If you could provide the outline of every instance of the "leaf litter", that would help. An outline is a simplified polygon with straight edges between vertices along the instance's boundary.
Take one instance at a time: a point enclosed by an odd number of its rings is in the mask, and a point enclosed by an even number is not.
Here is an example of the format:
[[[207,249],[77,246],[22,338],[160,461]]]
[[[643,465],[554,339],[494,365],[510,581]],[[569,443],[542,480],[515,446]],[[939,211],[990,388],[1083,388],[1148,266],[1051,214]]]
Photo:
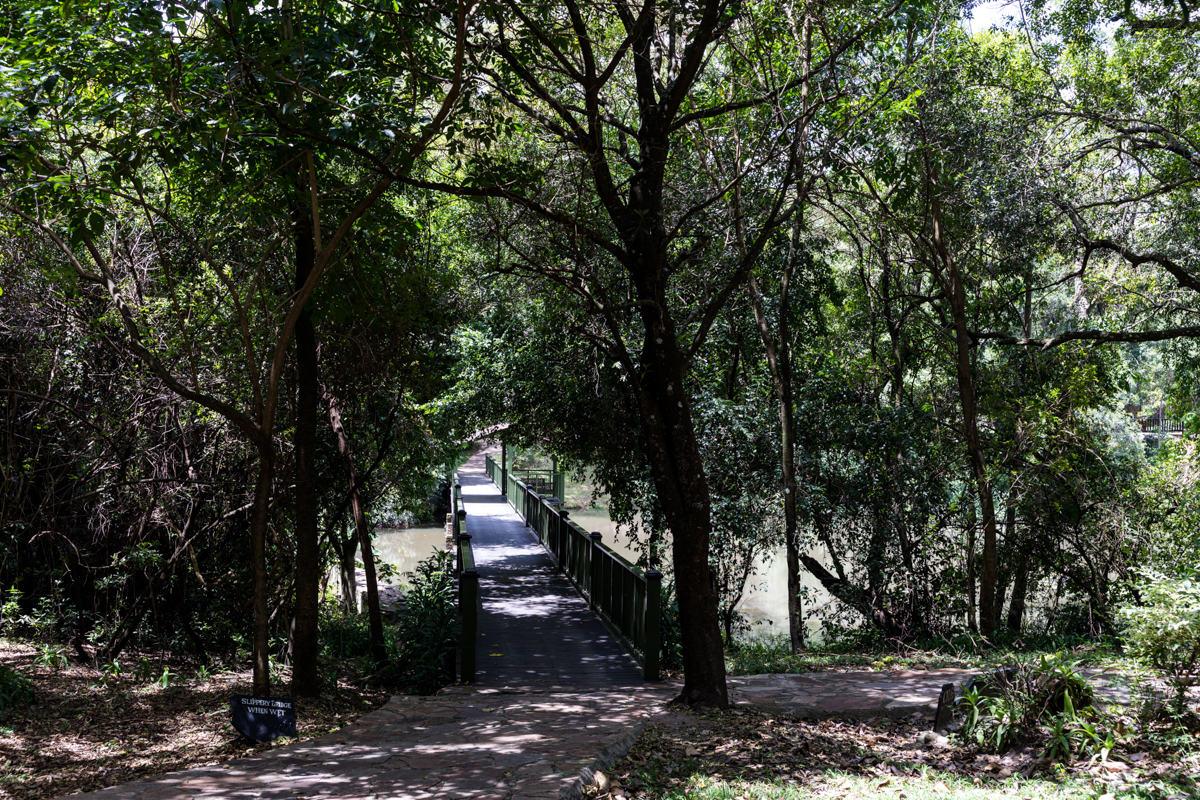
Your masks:
[[[96,790],[150,776],[193,767],[212,765],[278,747],[297,740],[283,739],[267,744],[252,743],[234,730],[230,721],[229,696],[251,693],[250,669],[220,671],[199,681],[182,662],[168,661],[170,668],[184,673],[164,688],[126,673],[103,684],[101,671],[74,664],[58,669],[33,665],[34,647],[0,640],[0,663],[18,668],[32,679],[36,693],[35,704],[9,711],[0,718],[0,799],[41,800],[71,793]],[[384,704],[391,692],[341,683],[326,688],[320,698],[297,700],[298,741],[329,733]],[[286,668],[274,683],[278,694],[287,695]],[[147,659],[157,663],[157,652]]]
[[[647,727],[629,753],[612,767],[608,791],[589,790],[593,797],[615,800],[649,800],[696,795],[696,781],[729,783],[728,796],[737,797],[744,783],[794,784],[815,795],[842,797],[856,793],[846,783],[848,775],[866,780],[874,793],[891,798],[903,797],[918,781],[927,793],[953,795],[953,783],[1018,787],[1022,782],[1041,776],[1055,781],[1067,776],[1093,785],[1097,794],[1117,789],[1107,782],[1117,774],[1129,790],[1142,783],[1143,795],[1176,798],[1195,796],[1178,792],[1198,788],[1187,775],[1195,771],[1194,756],[1178,752],[1112,754],[1106,763],[1082,760],[1058,768],[1042,757],[1042,745],[1032,741],[1001,755],[987,754],[956,739],[926,744],[929,720],[921,718],[826,719],[822,720],[782,718],[740,708],[735,713],[678,711]],[[1146,744],[1132,739],[1132,747]]]

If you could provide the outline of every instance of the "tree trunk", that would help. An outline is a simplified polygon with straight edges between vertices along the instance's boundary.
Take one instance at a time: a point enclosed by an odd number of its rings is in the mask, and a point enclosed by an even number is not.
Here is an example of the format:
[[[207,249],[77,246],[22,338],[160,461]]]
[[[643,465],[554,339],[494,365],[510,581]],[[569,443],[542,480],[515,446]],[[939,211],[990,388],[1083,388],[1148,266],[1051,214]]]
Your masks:
[[[971,345],[967,327],[965,290],[960,271],[943,238],[940,204],[935,195],[931,200],[934,251],[944,270],[943,285],[950,299],[955,337],[956,369],[966,443],[983,517],[984,539],[980,579],[979,622],[980,633],[986,638],[991,638],[995,627],[994,613],[997,565],[997,532],[992,489],[985,458],[980,441],[970,353]]]
[[[269,631],[270,615],[268,601],[269,588],[265,557],[266,534],[270,510],[270,499],[273,480],[274,458],[273,448],[269,442],[259,446],[259,473],[256,484],[251,524],[251,570],[253,586],[253,669],[252,694],[261,697],[270,696]]]
[[[709,489],[691,417],[690,399],[684,389],[685,357],[679,346],[674,324],[667,310],[667,301],[645,277],[657,271],[631,270],[640,297],[653,300],[639,306],[646,332],[642,356],[642,391],[638,393],[640,412],[655,489],[672,537],[673,564],[678,598],[685,687],[677,700],[693,706],[728,707],[724,657],[717,598],[708,559],[711,530]]]
[[[356,527],[355,535],[346,535],[348,524],[343,519],[342,527],[344,535],[339,538],[336,534],[330,537],[331,541],[335,541],[338,552],[341,592],[343,599],[343,610],[348,614],[355,614],[359,612],[358,605],[358,591],[355,558],[358,542]]]
[[[965,496],[967,519],[966,575],[968,594],[967,625],[969,630],[974,633],[978,633],[978,628],[976,612],[976,580],[975,557],[977,519],[975,508],[975,499],[972,492],[966,491]]]
[[[294,438],[296,513],[296,592],[292,637],[293,661],[292,668],[292,693],[299,697],[313,697],[319,695],[321,682],[317,661],[319,646],[319,600],[320,564],[316,464],[316,425],[319,397],[317,346],[310,310],[306,307],[300,315],[295,327],[297,386],[297,405]],[[313,222],[311,216],[301,205],[292,210],[295,236],[295,286],[298,291],[305,283],[314,265],[315,257]]]
[[[998,627],[1003,619],[1004,605],[1009,585],[1015,577],[1015,573],[1011,566],[1014,556],[1020,558],[1021,548],[1019,540],[1015,533],[1015,489],[1010,489],[1006,506],[1004,547],[1005,551],[1004,569],[998,569],[996,596],[994,608],[994,625]]]
[[[817,560],[805,555],[800,557],[804,565],[818,580],[830,594],[848,605],[874,624],[888,638],[901,638],[904,633],[903,629],[889,610],[876,604],[869,592],[843,578],[834,575],[827,570]]]
[[[361,549],[365,575],[372,656],[376,666],[381,667],[387,663],[387,652],[385,643],[370,527],[367,519],[348,437],[335,399],[327,389],[325,395],[329,411],[330,424],[335,436],[351,492],[351,510]]]
[[[791,652],[797,655],[804,649],[804,626],[801,593],[800,559],[797,530],[795,445],[794,436],[794,415],[790,355],[790,343],[787,316],[789,280],[792,271],[790,267],[782,276],[778,309],[779,340],[776,346],[764,313],[759,290],[753,276],[748,283],[752,306],[772,377],[777,401],[781,435],[781,446],[780,450],[785,528],[785,548],[787,567],[788,615]]]
[[[1021,629],[1026,601],[1028,576],[1030,559],[1027,553],[1023,552],[1016,569],[1006,625],[1011,632],[1019,634]]]

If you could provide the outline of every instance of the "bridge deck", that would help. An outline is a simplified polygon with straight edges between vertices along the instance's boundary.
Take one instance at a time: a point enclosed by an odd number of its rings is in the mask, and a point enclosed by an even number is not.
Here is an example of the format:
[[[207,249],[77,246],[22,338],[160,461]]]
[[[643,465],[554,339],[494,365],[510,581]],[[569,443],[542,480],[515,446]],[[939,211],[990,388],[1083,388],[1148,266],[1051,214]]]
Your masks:
[[[643,684],[641,671],[580,598],[529,529],[486,475],[482,451],[459,470],[469,533],[480,578],[481,609],[477,650],[476,684],[480,686],[597,688]]]

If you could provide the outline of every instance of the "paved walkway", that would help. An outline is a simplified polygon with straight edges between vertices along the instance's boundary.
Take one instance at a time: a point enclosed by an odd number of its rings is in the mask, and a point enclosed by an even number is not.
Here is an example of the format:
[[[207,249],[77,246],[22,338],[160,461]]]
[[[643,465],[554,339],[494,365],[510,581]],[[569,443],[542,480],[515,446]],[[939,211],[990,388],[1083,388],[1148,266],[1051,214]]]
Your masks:
[[[216,797],[234,800],[291,800],[301,798],[325,798],[341,800],[423,800],[435,798],[472,798],[476,800],[552,800],[579,783],[579,775],[586,767],[603,766],[630,747],[639,729],[670,693],[663,687],[628,692],[512,693],[490,688],[433,697],[394,697],[386,705],[333,734],[247,758],[147,779],[72,798],[139,800],[168,800]]]

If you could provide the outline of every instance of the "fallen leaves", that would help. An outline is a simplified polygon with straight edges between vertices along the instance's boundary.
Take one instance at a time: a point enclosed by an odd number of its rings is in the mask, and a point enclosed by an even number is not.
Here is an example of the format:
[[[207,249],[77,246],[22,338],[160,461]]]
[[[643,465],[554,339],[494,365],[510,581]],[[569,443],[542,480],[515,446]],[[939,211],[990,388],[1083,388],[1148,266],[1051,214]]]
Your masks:
[[[284,744],[248,746],[229,724],[229,695],[250,692],[250,671],[222,671],[205,680],[183,680],[165,689],[146,685],[127,675],[111,682],[109,687],[98,686],[99,672],[76,664],[59,670],[32,666],[33,648],[10,642],[0,643],[0,663],[17,665],[34,679],[38,702],[6,717],[0,727],[0,799],[41,800],[79,791],[90,791],[165,772],[222,762]],[[384,703],[390,694],[341,684],[324,699],[298,701],[298,732],[301,739],[324,735]],[[183,666],[171,665],[172,672],[187,672]]]
[[[746,785],[793,784],[822,797],[862,796],[862,789],[849,790],[838,783],[850,776],[867,781],[868,793],[890,800],[906,800],[906,793],[955,796],[964,781],[979,787],[1002,782],[1017,789],[1036,772],[1047,773],[1051,763],[1040,757],[1043,747],[1034,741],[1001,756],[986,754],[928,731],[926,719],[816,720],[781,719],[742,708],[734,713],[677,714],[668,721],[649,726],[627,757],[613,767],[611,778],[625,787],[621,796],[633,800],[696,796],[696,782],[723,787],[706,796],[736,797],[740,794],[757,799],[758,793],[746,794]],[[1132,768],[1123,761],[1110,760],[1103,775],[1128,775]],[[1071,774],[1087,778],[1088,763],[1066,765]],[[1137,770],[1147,767],[1152,759],[1141,752]]]

